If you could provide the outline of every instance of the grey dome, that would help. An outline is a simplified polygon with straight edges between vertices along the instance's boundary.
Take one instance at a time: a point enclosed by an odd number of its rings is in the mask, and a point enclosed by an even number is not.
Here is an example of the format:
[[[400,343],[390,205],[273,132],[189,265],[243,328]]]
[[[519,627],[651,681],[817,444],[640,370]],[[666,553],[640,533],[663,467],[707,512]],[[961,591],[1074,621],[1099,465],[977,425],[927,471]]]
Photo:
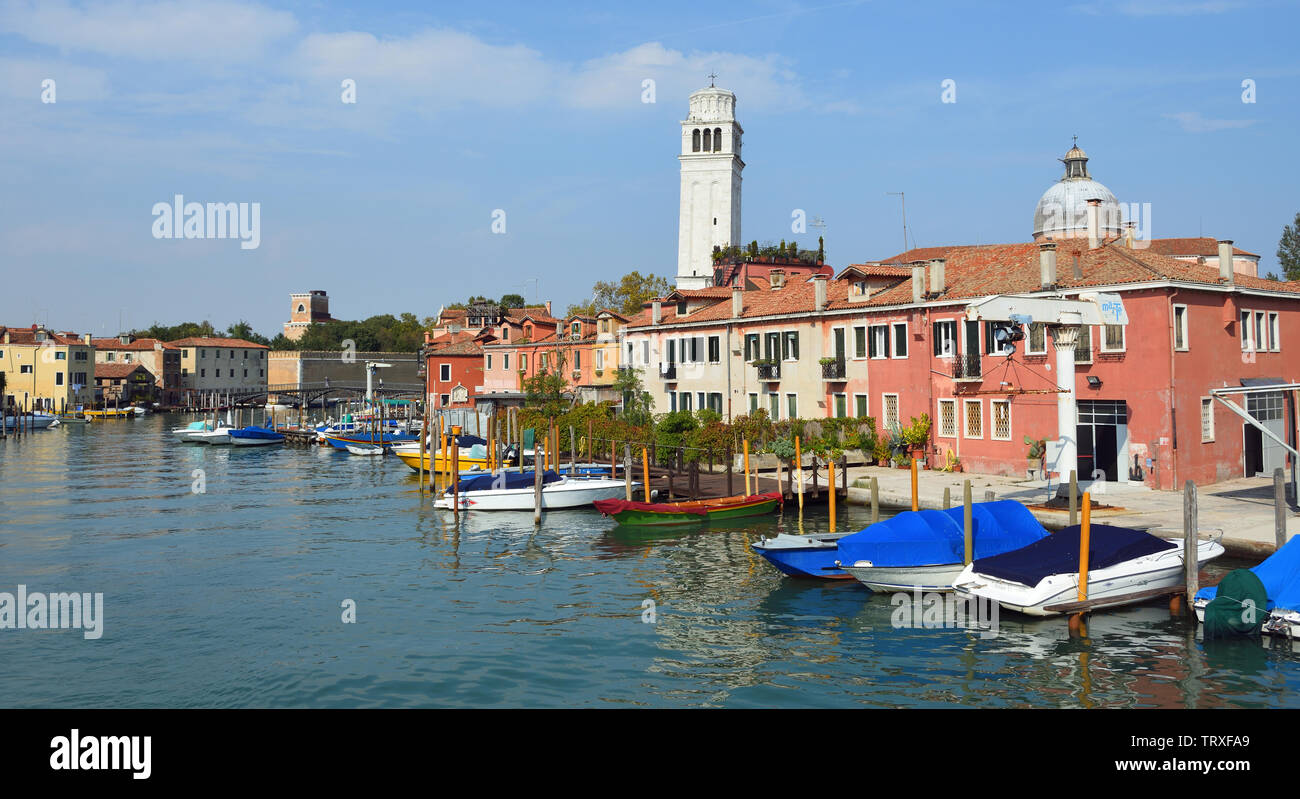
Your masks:
[[[1101,200],[1099,211],[1099,231],[1102,236],[1119,235],[1122,231],[1122,213],[1118,200],[1108,188],[1088,175],[1086,164],[1088,157],[1076,144],[1065,157],[1065,177],[1045,191],[1035,208],[1033,226],[1033,238],[1068,238],[1088,235],[1088,199]]]

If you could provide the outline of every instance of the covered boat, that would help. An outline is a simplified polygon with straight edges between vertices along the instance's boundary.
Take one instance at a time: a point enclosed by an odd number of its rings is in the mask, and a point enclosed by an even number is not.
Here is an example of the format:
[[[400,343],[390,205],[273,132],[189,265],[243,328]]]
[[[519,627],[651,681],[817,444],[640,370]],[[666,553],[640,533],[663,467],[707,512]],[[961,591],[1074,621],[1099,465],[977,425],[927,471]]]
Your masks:
[[[953,588],[960,594],[995,601],[1005,608],[1030,615],[1055,615],[1059,612],[1046,610],[1048,606],[1076,601],[1078,597],[1081,530],[1080,525],[1074,525],[1022,548],[996,556],[977,559],[956,578]],[[1181,540],[1162,539],[1143,531],[1102,524],[1092,524],[1089,537],[1087,600],[1099,600],[1093,609],[1132,604],[1131,594],[1176,586],[1183,580],[1183,549]],[[1199,541],[1198,546],[1198,567],[1225,551],[1217,541]]]
[[[1263,632],[1300,639],[1300,536],[1293,536],[1287,543],[1262,562],[1249,570],[1258,578],[1266,594],[1266,615],[1262,620]],[[1195,596],[1193,604],[1198,620],[1205,624],[1207,607],[1219,596],[1219,585],[1201,589]]]
[[[951,591],[953,581],[965,566],[964,506],[949,509],[905,512],[839,540],[834,560],[841,569],[876,591],[914,590]],[[971,504],[973,559],[985,558],[1012,551],[1041,540],[1050,535],[1024,505],[1013,499]]]
[[[325,442],[337,449],[346,450],[348,445],[367,444],[388,444],[418,440],[416,434],[396,431],[377,431],[359,430],[345,433],[330,433],[320,434]]]
[[[769,513],[782,502],[782,494],[778,492],[769,492],[764,494],[744,495],[711,499],[662,503],[649,503],[629,501],[622,499],[605,499],[593,503],[597,510],[621,524],[642,526],[672,525],[753,516]]]
[[[230,430],[228,434],[232,445],[239,446],[261,446],[282,443],[286,440],[282,434],[272,429],[258,426],[248,426],[243,428]]]
[[[501,472],[488,472],[461,479],[454,491],[449,487],[435,503],[436,508],[452,509],[457,498],[461,508],[468,510],[533,510],[536,502],[535,472]],[[604,478],[587,479],[564,477],[550,470],[542,472],[542,489],[541,504],[543,509],[555,509],[585,507],[597,500],[611,498],[625,491],[624,481]]]

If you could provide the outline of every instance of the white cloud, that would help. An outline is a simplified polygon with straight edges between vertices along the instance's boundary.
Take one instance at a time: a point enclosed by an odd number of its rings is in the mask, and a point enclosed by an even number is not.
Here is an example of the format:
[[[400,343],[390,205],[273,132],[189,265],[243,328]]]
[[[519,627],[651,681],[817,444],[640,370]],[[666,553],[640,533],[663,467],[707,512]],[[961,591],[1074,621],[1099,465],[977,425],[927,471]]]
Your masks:
[[[110,93],[108,77],[101,70],[79,66],[56,60],[0,58],[0,96],[40,103],[44,79],[55,80],[55,101],[77,102],[107,99]]]
[[[1183,16],[1225,13],[1242,7],[1244,3],[1233,0],[1145,0],[1121,0],[1117,2],[1105,2],[1099,0],[1095,2],[1071,6],[1072,10],[1095,15],[1109,15],[1118,13],[1127,16],[1142,17],[1165,16]]]
[[[1163,116],[1177,121],[1185,132],[1196,133],[1213,132],[1223,130],[1244,128],[1254,124],[1255,120],[1234,120],[1205,118],[1200,112],[1179,112]]]
[[[15,33],[37,43],[59,48],[63,52],[79,51],[147,61],[179,60],[236,62],[266,52],[272,43],[294,32],[298,25],[292,14],[253,3],[244,3],[228,0],[131,0],[75,6],[61,0],[43,0],[8,4],[0,12],[0,32]]]

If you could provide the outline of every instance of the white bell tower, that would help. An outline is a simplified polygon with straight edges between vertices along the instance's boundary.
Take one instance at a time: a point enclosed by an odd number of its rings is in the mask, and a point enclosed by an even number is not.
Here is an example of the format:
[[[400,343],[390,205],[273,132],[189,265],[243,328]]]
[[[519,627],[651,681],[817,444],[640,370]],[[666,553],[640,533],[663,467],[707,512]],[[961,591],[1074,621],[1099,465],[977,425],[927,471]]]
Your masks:
[[[741,173],[745,165],[740,156],[743,130],[735,118],[735,96],[732,92],[712,86],[690,94],[688,119],[682,121],[681,178],[678,269],[676,287],[680,289],[706,288],[713,285],[713,265],[712,254],[714,246],[743,246],[741,238]]]

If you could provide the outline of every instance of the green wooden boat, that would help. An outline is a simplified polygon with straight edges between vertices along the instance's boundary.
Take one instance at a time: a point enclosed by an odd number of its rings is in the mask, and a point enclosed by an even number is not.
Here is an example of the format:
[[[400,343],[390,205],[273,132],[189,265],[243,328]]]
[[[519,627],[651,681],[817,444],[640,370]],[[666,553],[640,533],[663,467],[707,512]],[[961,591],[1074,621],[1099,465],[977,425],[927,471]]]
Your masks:
[[[621,525],[655,526],[689,524],[721,519],[728,519],[759,515],[771,512],[782,500],[781,492],[769,492],[763,494],[666,503],[646,503],[612,499],[595,501],[593,505],[604,515],[613,518]]]

